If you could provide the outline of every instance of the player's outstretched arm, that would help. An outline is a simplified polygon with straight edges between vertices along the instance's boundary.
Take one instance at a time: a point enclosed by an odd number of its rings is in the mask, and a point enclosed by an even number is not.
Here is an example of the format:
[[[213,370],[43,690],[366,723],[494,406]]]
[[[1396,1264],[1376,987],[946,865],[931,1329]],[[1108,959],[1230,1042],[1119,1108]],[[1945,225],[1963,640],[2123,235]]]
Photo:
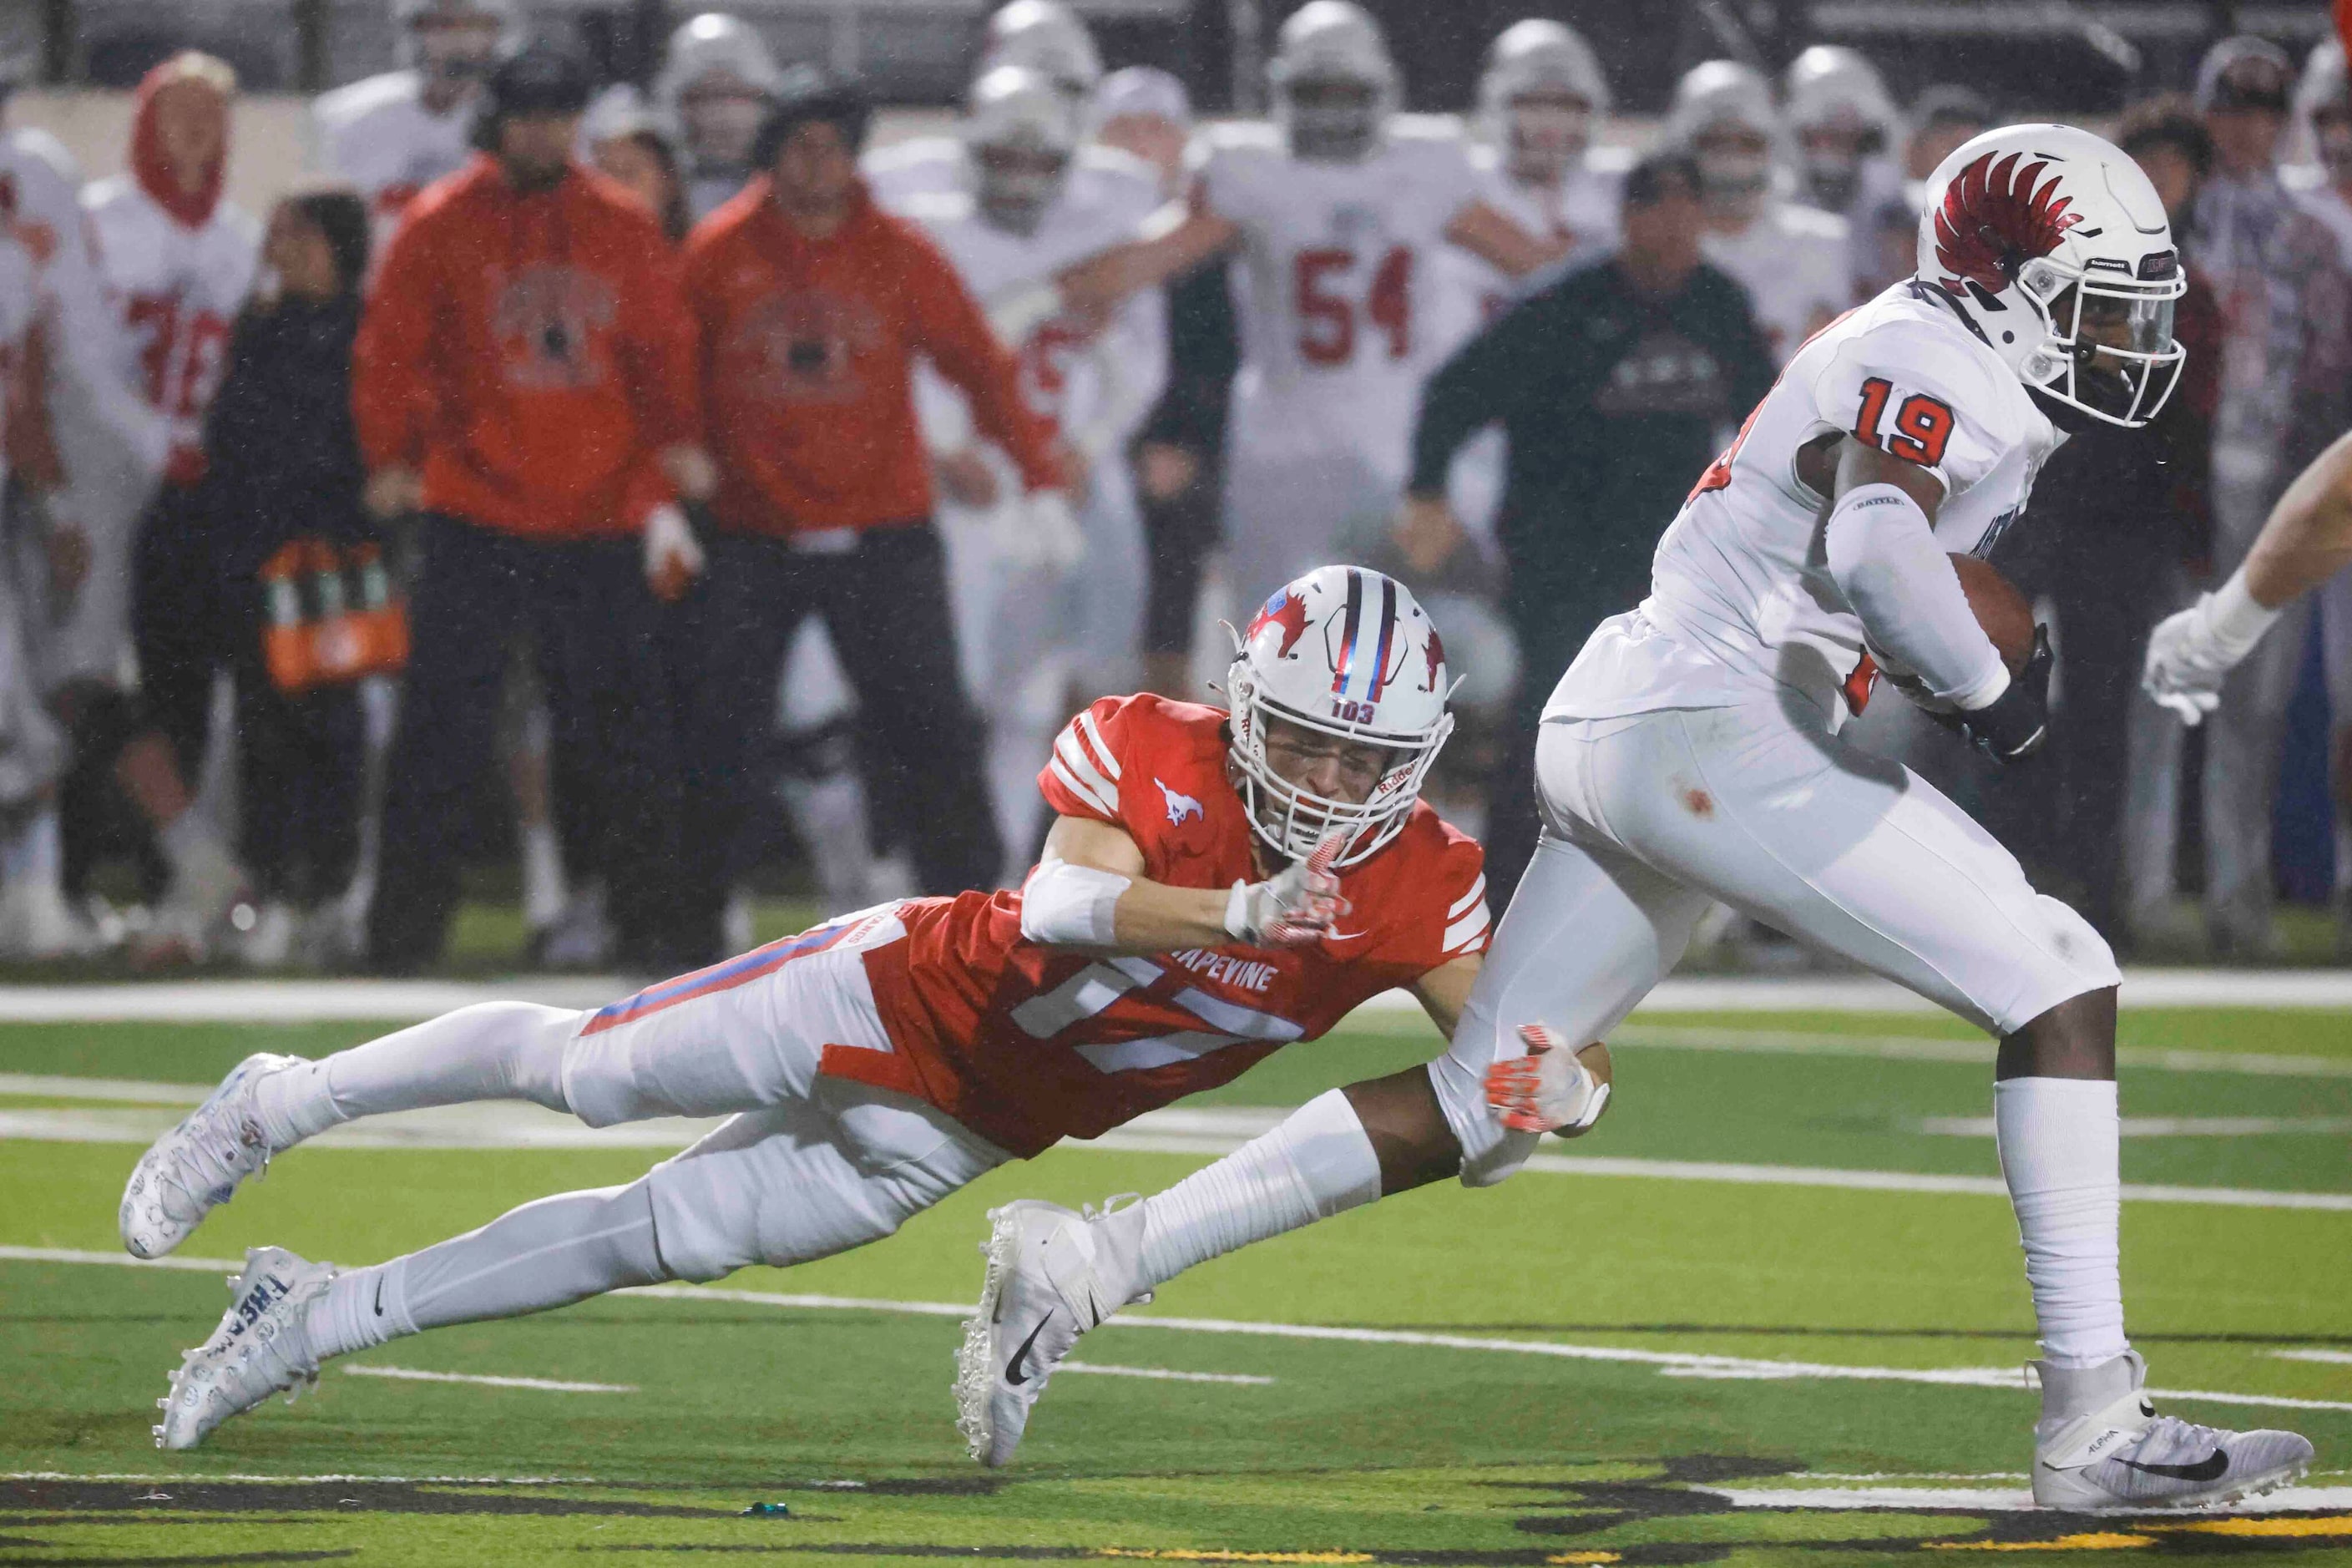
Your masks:
[[[1241,237],[1240,227],[1197,199],[1181,210],[1172,205],[1151,216],[1135,238],[1097,254],[1061,273],[1055,280],[1058,300],[1072,310],[1106,312],[1129,295],[1160,285],[1231,247]]]
[[[1507,215],[1484,201],[1475,199],[1465,205],[1454,216],[1444,231],[1447,239],[1473,253],[1512,278],[1521,278],[1562,258],[1570,249],[1567,240],[1545,240],[1533,236]]]
[[[1144,955],[1243,942],[1259,945],[1305,945],[1321,939],[1346,909],[1324,849],[1262,881],[1219,890],[1181,888],[1149,880],[1141,850],[1123,828],[1090,817],[1057,816],[1040,859],[1024,886],[1023,934],[1039,944]]]
[[[2219,589],[2160,623],[2151,636],[2142,682],[2149,696],[2193,726],[2218,704],[2221,685],[2230,670],[2251,652],[2285,606],[2352,563],[2352,434],[2338,438],[2299,474],[2276,503],[2244,562]]]

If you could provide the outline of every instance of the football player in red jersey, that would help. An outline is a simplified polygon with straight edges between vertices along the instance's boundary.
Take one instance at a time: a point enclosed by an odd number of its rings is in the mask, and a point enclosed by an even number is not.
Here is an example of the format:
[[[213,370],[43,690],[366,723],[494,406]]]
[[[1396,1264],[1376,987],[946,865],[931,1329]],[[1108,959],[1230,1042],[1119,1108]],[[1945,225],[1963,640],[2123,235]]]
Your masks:
[[[1487,930],[1479,849],[1417,800],[1422,780],[1450,731],[1443,646],[1412,595],[1379,574],[1331,566],[1293,582],[1254,620],[1229,677],[1233,713],[1144,696],[1098,701],[1062,732],[1039,782],[1060,818],[1024,889],[909,900],[851,915],[585,1014],[511,1002],[478,1005],[319,1061],[256,1055],[139,1162],[120,1213],[125,1246],[142,1258],[167,1253],[276,1152],[358,1115],[490,1099],[527,1099],[600,1126],[658,1116],[729,1116],[714,1132],[628,1185],[540,1199],[463,1236],[372,1268],[340,1270],[270,1247],[250,1252],[223,1323],[173,1377],[158,1444],[190,1447],[226,1417],[315,1378],[320,1361],[433,1326],[525,1314],[645,1282],[713,1279],[753,1262],[784,1267],[871,1242],[987,1170],[1226,1081],[1283,1044],[1319,1037],[1371,994],[1405,985],[1449,1034],[1475,976]],[[1426,1080],[1363,1086],[1345,1115],[1367,1146],[1421,1142],[1444,1121]]]

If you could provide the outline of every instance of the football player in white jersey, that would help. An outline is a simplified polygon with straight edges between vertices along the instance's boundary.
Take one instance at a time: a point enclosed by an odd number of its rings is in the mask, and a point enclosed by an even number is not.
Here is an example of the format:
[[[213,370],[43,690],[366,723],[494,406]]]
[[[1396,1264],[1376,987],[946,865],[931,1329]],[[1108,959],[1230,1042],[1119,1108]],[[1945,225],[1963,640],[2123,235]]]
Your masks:
[[[1902,136],[1902,121],[1875,67],[1859,52],[1843,46],[1815,45],[1802,51],[1783,74],[1781,111],[1797,155],[1797,201],[1846,219],[1854,278],[1886,282],[1902,270],[1882,263],[1879,227],[1884,214],[1904,203],[1903,174],[1893,154]]]
[[[1729,60],[1713,60],[1695,68],[1678,82],[1664,133],[1668,142],[1689,149],[1699,161],[1710,227],[1703,247],[1706,258],[1744,285],[1777,359],[1785,363],[1807,338],[1854,302],[1848,226],[1843,218],[1787,199],[1784,173],[1776,166],[1783,134],[1769,83],[1750,67]]]
[[[1025,869],[1044,822],[1032,764],[1076,705],[1134,681],[1146,583],[1140,518],[1123,451],[1165,381],[1165,306],[1157,289],[1131,296],[1106,323],[1066,313],[1008,322],[1007,344],[1023,366],[1022,386],[1033,410],[1057,425],[1078,495],[1082,548],[1048,559],[1033,546],[1039,531],[1008,458],[984,447],[960,396],[934,375],[921,383],[926,434],[938,456],[966,679],[990,719],[989,776],[1011,877]],[[974,172],[974,189],[908,197],[898,210],[925,226],[982,307],[1033,292],[1064,268],[1125,240],[1157,204],[1157,192],[1138,186],[1081,185],[1068,178],[1082,131],[1076,109],[1043,73],[1010,65],[988,69],[971,87],[961,132]]]
[[[2047,641],[2013,670],[1979,625],[1947,552],[1983,552],[2016,519],[2061,426],[2145,425],[2169,394],[2182,358],[2170,319],[2185,279],[2160,198],[2130,158],[2093,134],[2054,124],[1987,132],[1947,158],[1918,234],[1918,270],[1809,342],[1696,486],[1657,551],[1651,597],[1599,627],[1553,693],[1538,741],[1537,784],[1547,833],[1501,923],[1446,1055],[1429,1066],[1426,1095],[1398,1094],[1379,1167],[1487,1185],[1520,1166],[1544,1131],[1588,1127],[1607,1087],[1571,1043],[1601,1039],[1681,958],[1701,912],[1717,899],[1936,1001],[1999,1038],[1994,1100],[2001,1165],[2020,1224],[2042,1351],[2031,1485],[2039,1504],[2071,1511],[2197,1506],[2269,1489],[2305,1472],[2313,1445],[2290,1432],[2232,1433],[2157,1415],[2124,1329],[2118,1264],[2120,1127],[2114,1078],[2117,971],[2104,942],[2080,915],[2033,889],[2011,855],[1926,781],[1836,735],[1882,664],[1907,693],[1997,759],[2032,752],[2046,729]],[[1186,1265],[1372,1199],[1361,1135],[1309,1144],[1288,1124],[1144,1204],[1143,1236],[1125,1215],[1023,1216],[1021,1249],[991,1266],[998,1300],[1125,1302],[1173,1271],[1147,1269],[1154,1205],[1214,1241],[1185,1252]],[[1266,1149],[1292,1152],[1269,1177]]]
[[[392,0],[401,68],[320,95],[312,108],[316,160],[322,170],[359,189],[375,220],[373,253],[380,257],[405,205],[425,186],[453,173],[467,160],[478,89],[503,45],[513,40],[519,18],[513,0]]]
[[[1213,127],[1200,139],[1189,211],[1163,233],[1159,216],[1146,236],[1063,277],[1060,287],[1080,308],[1097,308],[1237,248],[1246,285],[1239,290],[1243,361],[1230,412],[1224,510],[1227,587],[1246,604],[1323,560],[1346,557],[1348,540],[1381,537],[1400,495],[1417,390],[1443,345],[1443,248],[1458,244],[1515,278],[1557,258],[1565,247],[1536,237],[1482,196],[1465,143],[1450,130],[1397,117],[1398,72],[1376,22],[1352,0],[1313,0],[1283,23],[1271,68],[1275,123]]]
[[[991,16],[974,79],[999,67],[1012,66],[1035,71],[1049,80],[1080,124],[1087,123],[1092,99],[1104,75],[1098,52],[1083,21],[1058,0],[1013,0]],[[916,137],[872,151],[863,159],[861,171],[884,205],[895,205],[924,193],[971,190],[975,177],[967,142],[958,134]],[[1087,140],[1076,152],[1067,177],[1078,199],[1116,204],[1135,199],[1137,191],[1155,181],[1151,168],[1127,153]]]
[[[110,706],[99,693],[120,687],[131,635],[130,562],[133,535],[152,505],[165,505],[202,476],[204,417],[223,370],[231,328],[256,279],[261,226],[223,195],[235,74],[220,60],[191,52],[155,67],[142,82],[132,121],[128,173],[90,184],[81,198],[94,261],[114,321],[112,381],[144,402],[152,426],[144,449],[168,453],[160,466],[143,466],[103,421],[79,412],[58,422],[58,442],[68,471],[105,477],[107,482],[77,489],[77,506],[92,541],[92,565],[68,619],[50,635],[49,664],[70,685],[100,689],[76,703],[78,734],[90,709]],[[245,888],[243,872],[189,797],[170,744],[154,730],[126,736],[118,729],[116,773],[155,829],[173,878],[154,938],[156,949],[199,955]]]
[[[698,221],[734,195],[751,177],[753,146],[781,76],[773,57],[759,33],[737,16],[713,12],[695,16],[674,31],[655,89],[656,104],[677,132],[685,151],[688,207],[691,220]]]

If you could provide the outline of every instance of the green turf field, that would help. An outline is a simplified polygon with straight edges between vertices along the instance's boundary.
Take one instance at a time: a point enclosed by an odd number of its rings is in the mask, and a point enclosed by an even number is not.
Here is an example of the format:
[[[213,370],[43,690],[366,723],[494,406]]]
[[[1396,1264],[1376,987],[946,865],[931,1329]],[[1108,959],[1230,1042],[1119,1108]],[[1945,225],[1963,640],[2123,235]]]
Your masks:
[[[551,1190],[626,1181],[658,1150],[308,1147],[286,1157],[188,1243],[189,1269],[31,1259],[26,1251],[117,1256],[111,1215],[136,1143],[58,1141],[57,1128],[177,1114],[159,1084],[205,1085],[253,1048],[320,1053],[375,1032],[367,1026],[0,1026],[0,1563],[597,1562],[596,1554],[1419,1563],[1873,1563],[1923,1550],[2290,1554],[2352,1562],[2352,1014],[2174,1010],[2126,1015],[2125,1270],[2132,1328],[2159,1388],[2315,1406],[2172,1398],[2179,1414],[2226,1425],[2291,1424],[2319,1444],[2321,1470],[2284,1510],[2237,1518],[2087,1521],[2021,1511],[2032,1320],[1990,1135],[1989,1046],[1931,1016],[1647,1015],[1621,1034],[1617,1100],[1601,1131],[1497,1190],[1430,1189],[1208,1265],[1089,1338],[1042,1405],[1017,1466],[992,1475],[965,1461],[950,1425],[955,1310],[977,1290],[984,1209],[1016,1194],[1076,1201],[1167,1185],[1206,1154],[1076,1147],[993,1174],[870,1250],[789,1272],[750,1270],[717,1288],[621,1296],[532,1320],[441,1331],[330,1365],[318,1394],[240,1418],[192,1455],[160,1455],[146,1437],[165,1371],[208,1331],[226,1298],[211,1260],[264,1241],[359,1264],[441,1237]],[[1206,1101],[1205,1152],[1229,1122],[1428,1054],[1428,1030],[1399,1017],[1284,1054]],[[423,1380],[386,1371],[603,1385],[592,1391]]]

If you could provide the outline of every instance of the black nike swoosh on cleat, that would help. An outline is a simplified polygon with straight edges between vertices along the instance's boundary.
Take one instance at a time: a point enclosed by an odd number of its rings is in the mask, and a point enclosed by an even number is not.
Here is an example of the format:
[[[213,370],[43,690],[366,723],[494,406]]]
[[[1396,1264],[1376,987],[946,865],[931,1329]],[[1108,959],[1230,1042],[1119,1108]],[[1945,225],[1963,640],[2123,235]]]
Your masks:
[[[1017,1386],[1026,1382],[1028,1374],[1023,1370],[1024,1362],[1035,1341],[1051,1320],[1052,1314],[1050,1310],[1039,1322],[1016,1350],[1007,1365],[1006,1379],[1008,1384]]]
[[[2204,1459],[2190,1465],[2143,1464],[2127,1460],[2117,1460],[2126,1467],[2150,1475],[2189,1481],[2205,1482],[2221,1479],[2228,1471],[2229,1464],[2226,1451],[2216,1449]]]
[[[383,1315],[383,1309],[382,1303],[383,1280],[381,1276],[375,1285],[374,1295],[374,1314],[378,1316]]]

